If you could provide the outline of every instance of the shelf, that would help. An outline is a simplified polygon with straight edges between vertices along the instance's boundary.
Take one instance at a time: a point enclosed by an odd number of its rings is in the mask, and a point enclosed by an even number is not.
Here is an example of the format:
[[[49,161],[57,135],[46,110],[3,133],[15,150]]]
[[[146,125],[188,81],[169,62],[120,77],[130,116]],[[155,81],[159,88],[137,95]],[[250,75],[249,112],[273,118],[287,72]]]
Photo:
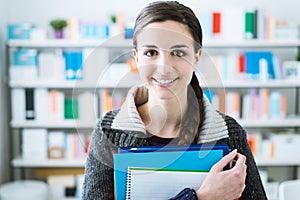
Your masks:
[[[85,161],[83,160],[66,160],[62,159],[58,160],[25,160],[21,158],[17,158],[13,159],[12,164],[15,167],[34,167],[32,168],[39,167],[47,167],[54,168],[58,167],[73,168],[85,167]],[[266,166],[296,166],[300,165],[300,160],[265,160],[257,159],[256,161],[257,165],[261,167]]]
[[[300,164],[300,159],[290,160],[270,160],[266,159],[266,160],[257,159],[256,162],[258,166],[262,167],[266,166],[264,167],[273,166],[299,166]]]
[[[130,87],[134,85],[140,84],[140,82],[134,74],[132,81],[123,82],[118,84],[117,83],[109,82],[98,84],[85,82],[81,80],[66,80],[60,81],[38,80],[28,81],[24,80],[16,81],[10,81],[9,85],[12,88],[50,88],[65,89],[80,88],[84,89],[105,88],[126,88]],[[203,88],[207,88],[211,89],[216,88],[287,88],[300,87],[300,80],[269,80],[264,82],[260,81],[225,81],[222,83],[200,83]]]
[[[35,48],[95,48],[99,47],[112,48],[125,48],[132,47],[132,40],[130,39],[125,39],[121,37],[114,37],[109,39],[103,40],[98,40],[94,39],[90,40],[91,39],[80,40],[58,39],[35,40],[8,40],[6,44],[10,47],[14,47]]]
[[[298,118],[290,118],[292,119],[286,118],[288,119],[264,119],[250,120],[240,119],[236,119],[243,127],[248,128],[275,128],[294,127],[300,127],[300,119]]]
[[[278,47],[283,48],[297,48],[300,44],[300,40],[295,39],[291,40],[290,39],[262,40],[258,39],[248,40],[231,40],[233,41],[227,40],[226,41],[217,39],[215,40],[211,40],[203,41],[203,47],[206,48],[274,48]]]
[[[119,83],[115,82],[107,82],[102,84],[85,82],[81,80],[74,80],[66,81],[68,80],[58,81],[39,80],[27,81],[10,81],[9,85],[10,85],[11,88],[46,88],[67,89],[89,89],[110,88],[128,88],[132,86],[140,83],[139,81],[135,79],[131,79],[131,81],[127,81],[127,82],[124,81]]]
[[[103,40],[91,39],[93,40],[87,39],[76,40],[62,39],[57,39],[35,40],[8,40],[6,44],[10,47],[15,47],[38,48],[69,48],[75,48],[90,47],[94,48],[98,47],[113,48],[132,48],[133,44],[132,43],[132,39],[125,39],[122,37],[118,36],[107,39]],[[292,48],[300,46],[300,40],[288,40],[290,39],[282,40],[260,40],[252,39],[254,40],[238,41],[231,41],[215,40],[211,40],[203,41],[203,47],[206,48],[273,48],[277,47],[284,48]]]
[[[31,120],[33,121],[28,120],[26,121],[13,121],[11,122],[11,126],[14,128],[58,128],[56,129],[63,128],[83,128],[81,129],[88,128],[92,129],[91,128],[95,127],[95,126],[97,122],[96,121],[92,122],[94,121],[83,122],[78,120],[73,120],[57,121],[53,121],[47,120],[47,122],[43,121],[37,121]]]
[[[26,167],[30,168],[31,167],[36,168],[34,167],[39,167],[44,168],[42,167],[53,168],[59,168],[57,167],[66,168],[75,168],[84,167],[85,165],[85,160],[76,160],[58,159],[52,159],[38,160],[34,159],[30,160],[25,160],[21,158],[16,158],[12,160],[12,165],[15,167]]]
[[[204,88],[237,88],[287,88],[300,87],[300,81],[298,80],[276,80],[258,81],[254,81],[256,80],[250,81],[246,81],[240,80],[242,81],[225,81],[222,83],[217,83],[209,82],[200,84],[201,86],[202,84]]]
[[[38,121],[32,121],[29,120],[25,121],[12,121],[10,125],[14,128],[93,128],[96,124],[96,122],[88,121],[90,122],[84,122],[76,120],[54,121],[45,122],[45,121],[40,122]],[[295,118],[289,119],[260,119],[254,120],[237,119],[237,120],[243,127],[254,128],[261,128],[263,127],[267,128],[294,127],[300,127],[300,120],[299,118]]]

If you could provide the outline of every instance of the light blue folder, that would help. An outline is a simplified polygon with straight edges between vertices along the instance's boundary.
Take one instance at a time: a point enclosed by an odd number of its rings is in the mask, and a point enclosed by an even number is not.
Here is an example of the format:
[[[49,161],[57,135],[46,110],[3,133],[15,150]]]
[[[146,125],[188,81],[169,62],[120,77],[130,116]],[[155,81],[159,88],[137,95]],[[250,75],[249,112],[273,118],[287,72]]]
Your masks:
[[[121,149],[120,153],[114,154],[114,168],[115,194],[116,200],[124,200],[126,195],[126,176],[128,167],[144,167],[148,168],[169,169],[184,170],[201,171],[208,172],[214,164],[220,160],[223,156],[229,152],[229,149],[227,145],[218,145],[210,146],[193,145],[189,146],[180,146],[163,148],[159,147],[141,147],[133,148]]]

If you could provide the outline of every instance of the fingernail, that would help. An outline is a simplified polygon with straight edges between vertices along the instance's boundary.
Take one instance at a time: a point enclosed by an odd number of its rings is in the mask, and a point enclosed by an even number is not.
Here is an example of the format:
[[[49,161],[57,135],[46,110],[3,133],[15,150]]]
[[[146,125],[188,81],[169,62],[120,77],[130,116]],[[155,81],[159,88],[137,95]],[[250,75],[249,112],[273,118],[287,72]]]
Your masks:
[[[237,149],[235,149],[230,153],[237,153]]]

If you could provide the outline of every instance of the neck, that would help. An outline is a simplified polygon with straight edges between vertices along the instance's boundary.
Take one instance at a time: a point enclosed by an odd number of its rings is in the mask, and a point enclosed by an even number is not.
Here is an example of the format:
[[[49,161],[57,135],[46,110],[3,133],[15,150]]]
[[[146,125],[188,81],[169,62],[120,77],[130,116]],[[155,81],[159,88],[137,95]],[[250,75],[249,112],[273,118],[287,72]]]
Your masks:
[[[154,135],[162,137],[173,137],[171,138],[178,137],[180,124],[185,113],[187,109],[187,97],[174,98],[166,100],[159,99],[155,98],[151,98],[151,96],[149,93],[149,98],[147,103],[139,107],[138,109],[142,119],[145,124],[147,130]]]

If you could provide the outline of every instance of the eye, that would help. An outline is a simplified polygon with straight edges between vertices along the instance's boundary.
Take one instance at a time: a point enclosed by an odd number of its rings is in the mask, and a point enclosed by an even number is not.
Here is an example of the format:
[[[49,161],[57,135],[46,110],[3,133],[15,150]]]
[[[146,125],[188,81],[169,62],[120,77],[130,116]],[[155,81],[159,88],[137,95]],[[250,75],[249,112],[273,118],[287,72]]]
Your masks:
[[[182,57],[186,55],[184,51],[180,50],[175,50],[171,52],[172,57],[173,56]]]
[[[149,57],[155,56],[159,54],[158,53],[157,51],[152,49],[153,50],[148,50],[144,52],[144,56],[145,55]]]

